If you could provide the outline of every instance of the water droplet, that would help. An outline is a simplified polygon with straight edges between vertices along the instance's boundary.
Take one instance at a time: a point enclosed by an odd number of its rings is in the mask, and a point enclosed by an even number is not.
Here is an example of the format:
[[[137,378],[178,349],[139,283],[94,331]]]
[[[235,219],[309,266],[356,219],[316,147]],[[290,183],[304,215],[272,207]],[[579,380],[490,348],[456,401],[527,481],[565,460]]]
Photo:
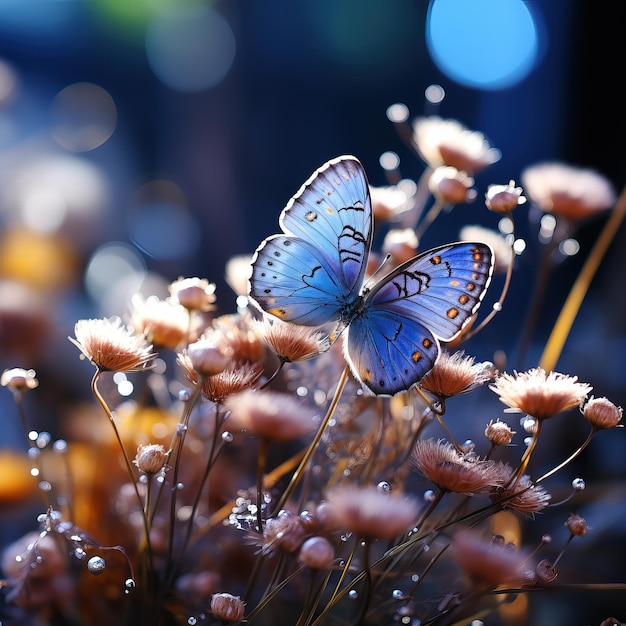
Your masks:
[[[424,492],[423,499],[427,502],[431,502],[435,500],[436,496],[433,490],[427,490]]]
[[[73,553],[76,558],[80,560],[84,559],[87,555],[85,551],[81,548],[77,548],[75,549],[74,549]]]
[[[40,470],[37,468],[31,468],[30,472],[31,476],[36,477],[38,477],[40,473]]]
[[[228,431],[224,431],[221,436],[223,442],[229,443],[233,441],[233,435],[232,433]]]
[[[95,557],[90,558],[87,564],[88,569],[91,574],[96,575],[100,575],[105,571],[106,567],[106,563],[103,557],[97,556],[93,556]]]
[[[176,428],[176,432],[179,436],[185,434],[188,429],[188,427],[184,424],[179,423]]]
[[[35,558],[35,561],[39,564],[43,562],[43,557],[41,555],[37,555]]]
[[[184,488],[184,484],[181,482],[180,482],[176,484],[176,489],[178,490],[182,490]]]
[[[549,534],[543,534],[541,538],[542,543],[548,544],[551,543],[552,539],[551,535]]]
[[[40,434],[36,431],[32,430],[28,432],[28,439],[33,442],[36,441],[39,435]]]
[[[353,589],[349,591],[348,594],[349,599],[354,600],[358,599],[358,592],[355,590]]]
[[[139,480],[140,483],[145,484],[148,482],[148,478],[147,475],[143,474],[141,475],[140,475],[138,480]]]
[[[531,443],[533,439],[532,437],[528,437],[524,438],[523,442],[525,446],[529,446]]]
[[[134,579],[130,578],[125,581],[125,588],[124,593],[128,595],[136,586],[136,583]]]
[[[584,479],[580,478],[575,478],[572,482],[572,488],[577,491],[581,491],[585,489],[586,485]]]
[[[190,616],[187,621],[187,623],[191,626],[195,626],[197,623],[197,618],[193,616]]]
[[[525,431],[529,433],[533,433],[536,428],[536,420],[533,418],[527,416],[527,417],[523,418],[521,422],[521,424]]]
[[[395,599],[400,599],[404,598],[404,593],[399,589],[394,589],[392,593],[392,597]]]
[[[493,304],[493,310],[498,312],[502,310],[502,304],[499,302],[497,302]]]
[[[40,490],[46,492],[47,492],[51,491],[52,487],[51,483],[47,481],[40,481],[39,485],[38,485]]]
[[[392,122],[399,123],[407,121],[409,117],[409,109],[405,104],[401,103],[395,103],[387,108],[386,114],[388,119]]]
[[[382,493],[391,493],[392,489],[390,484],[386,481],[380,481],[377,486],[377,490]]]
[[[181,389],[178,393],[178,399],[182,402],[188,402],[191,396],[190,391],[187,389]]]
[[[415,574],[414,573],[411,577],[412,582],[418,582],[420,578],[419,575]]]

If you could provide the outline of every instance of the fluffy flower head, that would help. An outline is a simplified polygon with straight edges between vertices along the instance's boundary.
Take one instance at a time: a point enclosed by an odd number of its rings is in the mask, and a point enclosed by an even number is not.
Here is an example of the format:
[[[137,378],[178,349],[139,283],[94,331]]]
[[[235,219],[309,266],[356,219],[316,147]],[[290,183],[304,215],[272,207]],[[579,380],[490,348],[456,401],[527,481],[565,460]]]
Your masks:
[[[142,336],[136,334],[124,326],[119,318],[107,319],[89,319],[79,320],[75,326],[75,338],[68,339],[81,350],[82,355],[98,368],[105,371],[124,372],[142,371],[147,368],[156,355],[152,349],[152,345]]]

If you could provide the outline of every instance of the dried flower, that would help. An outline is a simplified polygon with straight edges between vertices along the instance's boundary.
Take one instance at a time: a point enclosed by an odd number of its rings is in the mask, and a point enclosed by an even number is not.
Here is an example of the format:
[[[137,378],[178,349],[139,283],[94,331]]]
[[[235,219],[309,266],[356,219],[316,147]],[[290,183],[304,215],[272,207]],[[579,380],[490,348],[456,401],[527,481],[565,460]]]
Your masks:
[[[419,510],[419,505],[414,499],[399,495],[381,492],[375,487],[360,487],[349,485],[339,485],[329,490],[326,497],[328,507],[325,511],[328,515],[327,522],[336,528],[353,532],[359,537],[367,539],[390,539],[409,530],[415,524]]]
[[[475,225],[470,225],[462,228],[459,234],[460,241],[468,241],[472,242],[479,241],[488,244],[493,250],[495,260],[494,269],[497,272],[506,272],[511,264],[513,256],[511,246],[505,237],[495,230]]]
[[[452,353],[442,350],[433,368],[422,378],[420,385],[423,389],[443,399],[470,392],[493,378],[493,365],[489,362],[475,363],[474,357],[465,356],[463,350]]]
[[[443,165],[449,165],[473,175],[499,160],[501,155],[500,151],[492,147],[482,133],[469,130],[457,120],[449,119],[443,119],[437,116],[419,117],[413,122],[413,140],[420,157],[433,168]]]
[[[450,166],[440,166],[434,170],[429,179],[429,188],[431,192],[435,197],[444,202],[450,204],[456,204],[472,202],[476,197],[476,192],[472,187],[474,184],[474,179],[465,172],[454,167]]]
[[[502,402],[511,408],[516,409],[529,415],[539,421],[553,417],[557,414],[581,404],[592,389],[590,385],[578,382],[578,377],[553,372],[547,373],[541,368],[536,368],[520,373],[516,372],[512,375],[503,372],[490,387],[499,397]]]
[[[156,346],[174,350],[190,339],[190,318],[189,311],[181,305],[173,303],[167,300],[161,300],[155,296],[151,296],[146,299],[140,294],[135,294],[131,300],[131,307],[130,324],[137,333],[141,333]]]
[[[201,339],[188,345],[183,352],[187,357],[191,365],[196,372],[202,376],[212,376],[225,370],[231,362],[231,357],[223,351],[211,341],[207,339]]]
[[[522,175],[522,180],[527,193],[530,198],[541,210],[573,220],[580,220],[611,208],[616,203],[616,194],[611,184],[606,178],[592,170],[574,167],[561,163],[543,163],[526,168]]]
[[[215,283],[211,283],[206,279],[201,279],[196,277],[190,278],[183,278],[181,277],[169,285],[168,289],[171,295],[170,301],[174,305],[181,305],[186,309],[190,311],[201,311],[205,312],[213,310],[216,299],[215,293],[216,287]]]
[[[466,529],[457,532],[453,537],[451,547],[453,556],[461,568],[476,585],[500,585],[523,584],[533,577],[527,572],[526,561],[528,555],[510,545],[487,539],[475,532]]]
[[[522,194],[523,191],[521,187],[515,187],[515,181],[511,180],[508,185],[489,185],[488,189],[485,195],[485,203],[487,208],[495,212],[507,214],[511,212],[518,206],[526,203],[526,199]]]
[[[263,552],[275,550],[280,548],[289,554],[293,554],[300,549],[306,537],[306,530],[299,515],[283,509],[277,516],[267,520],[263,532]]]
[[[243,620],[245,612],[245,605],[239,596],[235,596],[228,593],[217,593],[212,595],[210,607],[213,614],[224,624],[236,624]]]
[[[257,362],[263,362],[265,355],[265,344],[262,336],[250,315],[246,314],[230,314],[217,317],[212,323],[213,329],[205,332],[204,336],[219,345],[223,352],[232,354],[233,359],[240,361]]]
[[[487,425],[485,431],[485,435],[492,445],[496,446],[503,445],[509,445],[515,433],[508,424],[499,420],[491,420]]]
[[[277,392],[248,390],[227,399],[226,406],[232,412],[231,419],[243,429],[265,439],[276,441],[284,441],[299,437],[309,432],[315,428],[318,422],[317,413],[301,403],[291,395]]]
[[[384,239],[382,246],[382,253],[391,255],[394,264],[398,265],[410,259],[416,255],[419,241],[414,230],[410,228],[404,229],[395,228],[388,231]]]
[[[497,463],[497,469],[500,474],[500,486],[493,490],[490,498],[495,502],[499,502],[504,509],[512,509],[526,516],[533,517],[535,513],[539,512],[547,506],[551,497],[541,486],[533,485],[531,478],[527,475],[523,475],[516,483],[511,484],[515,472],[509,465],[502,463]]]
[[[14,393],[20,394],[26,391],[34,389],[39,385],[39,383],[36,377],[36,372],[32,369],[26,370],[22,368],[13,368],[4,370],[0,378],[0,385],[7,387]]]
[[[298,560],[309,567],[315,569],[325,569],[329,567],[335,558],[335,549],[328,539],[321,536],[315,536],[306,540],[301,547],[298,556]]]
[[[79,348],[82,354],[97,368],[104,371],[125,372],[141,371],[147,368],[156,355],[152,349],[152,345],[142,336],[134,333],[123,325],[119,318],[111,319],[89,319],[79,320],[75,326],[75,335],[76,339],[69,337],[70,341]]]
[[[138,447],[136,456],[133,462],[137,466],[139,470],[148,475],[152,475],[158,473],[165,465],[167,458],[167,454],[164,448],[161,444],[148,444],[146,445],[141,445]]]
[[[622,407],[618,407],[606,398],[595,398],[592,396],[585,404],[582,411],[584,416],[596,430],[613,428],[617,427],[622,418],[623,412]]]
[[[202,377],[202,393],[210,401],[220,404],[228,397],[241,392],[252,387],[262,373],[261,365],[233,361],[224,370],[215,375]],[[200,378],[191,361],[188,354],[185,352],[178,355],[178,363],[182,366],[187,380],[195,386],[200,383]]]
[[[396,216],[409,208],[411,204],[411,197],[403,187],[399,185],[394,185],[385,187],[374,187],[370,186],[370,194],[372,206],[372,212],[375,220],[383,221]]]
[[[315,328],[284,322],[276,318],[264,315],[262,320],[253,320],[252,324],[258,331],[270,348],[282,362],[297,362],[315,357],[329,349],[330,343],[327,335]]]
[[[459,453],[452,444],[431,439],[417,441],[411,456],[411,462],[414,468],[429,479],[442,490],[473,495],[484,493],[499,484],[499,474],[493,470],[496,466],[493,461],[481,460],[470,454]]]
[[[580,516],[576,514],[570,514],[564,525],[570,532],[573,536],[577,536],[581,537],[585,536],[589,528],[585,519]]]

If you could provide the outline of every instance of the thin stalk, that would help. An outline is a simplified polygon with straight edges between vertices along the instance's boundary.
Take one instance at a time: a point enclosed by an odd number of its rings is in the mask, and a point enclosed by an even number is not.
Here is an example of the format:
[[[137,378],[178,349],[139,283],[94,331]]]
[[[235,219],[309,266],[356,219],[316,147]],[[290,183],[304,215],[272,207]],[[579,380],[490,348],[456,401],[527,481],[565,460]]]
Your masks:
[[[539,362],[540,366],[546,371],[552,371],[557,363],[572,326],[591,283],[609,246],[613,240],[626,214],[626,186],[620,196],[617,203],[592,249],[564,304],[550,335]]]
[[[257,460],[257,476],[256,489],[257,509],[256,513],[257,519],[257,529],[259,533],[263,533],[263,517],[262,513],[263,495],[263,477],[267,463],[269,444],[269,440],[266,438],[261,438],[259,452]]]
[[[310,461],[318,446],[325,430],[338,405],[343,390],[348,379],[349,368],[346,364],[342,373],[333,398],[325,415],[314,437],[297,469],[292,476],[291,480],[281,497],[275,511],[280,511],[284,506],[301,480],[303,474],[306,470]]]
[[[418,224],[415,229],[415,233],[418,241],[420,241],[428,228],[435,220],[439,215],[445,206],[447,206],[446,203],[439,199],[436,199],[432,206],[422,220]]]

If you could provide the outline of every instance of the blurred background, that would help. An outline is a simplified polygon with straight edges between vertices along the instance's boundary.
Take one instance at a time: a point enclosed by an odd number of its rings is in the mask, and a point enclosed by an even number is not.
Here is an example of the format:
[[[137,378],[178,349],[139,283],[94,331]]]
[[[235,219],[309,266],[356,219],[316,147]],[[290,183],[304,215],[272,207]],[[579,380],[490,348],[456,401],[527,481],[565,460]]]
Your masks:
[[[35,367],[40,379],[38,427],[50,429],[60,409],[53,397],[73,398],[88,394],[88,371],[67,340],[78,318],[124,315],[132,293],[167,295],[167,284],[180,276],[200,276],[216,283],[219,312],[235,311],[235,295],[224,279],[225,264],[232,256],[252,253],[262,239],[278,230],[278,214],[313,169],[338,154],[351,153],[361,158],[373,186],[387,183],[378,159],[385,150],[398,153],[402,176],[417,179],[425,166],[398,135],[385,110],[397,101],[406,104],[412,117],[431,113],[454,119],[483,134],[503,153],[500,161],[475,177],[479,200],[472,206],[458,208],[428,233],[428,246],[457,239],[459,227],[469,222],[495,227],[496,220],[481,203],[488,184],[517,180],[526,166],[550,159],[597,170],[620,190],[626,179],[626,136],[620,80],[626,5],[618,2],[487,0],[336,0],[255,2],[191,0],[0,0],[0,367]],[[622,227],[595,280],[558,368],[594,385],[594,393],[626,405],[626,326],[624,308],[626,249]],[[474,351],[481,360],[514,347],[534,276],[533,256],[520,257],[506,309],[481,336]],[[569,289],[603,223],[603,217],[579,232],[581,252],[558,267],[537,333],[538,344],[527,365],[533,365]],[[604,476],[623,476],[623,445],[619,441],[611,450],[595,448]],[[0,444],[24,448],[18,422],[6,419]],[[517,221],[522,238],[537,237],[522,208]],[[425,99],[426,88],[440,84],[446,96],[439,103]],[[0,394],[0,411],[14,415],[9,393]]]

